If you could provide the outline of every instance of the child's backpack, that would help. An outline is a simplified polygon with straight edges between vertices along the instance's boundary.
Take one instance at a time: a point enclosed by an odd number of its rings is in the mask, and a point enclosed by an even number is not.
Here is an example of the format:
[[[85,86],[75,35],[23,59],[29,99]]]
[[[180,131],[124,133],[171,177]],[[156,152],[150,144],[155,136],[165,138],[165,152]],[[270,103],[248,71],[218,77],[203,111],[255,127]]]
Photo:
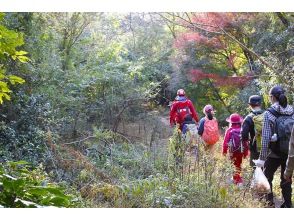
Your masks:
[[[232,153],[238,152],[242,152],[241,137],[241,128],[233,128],[230,132],[230,137],[228,145],[229,147],[229,151]]]
[[[268,111],[272,113],[276,118],[275,125],[275,133],[277,134],[277,138],[278,138],[277,142],[273,142],[277,144],[274,144],[270,145],[270,149],[275,153],[279,154],[288,155],[289,148],[289,144],[292,130],[294,123],[294,115],[287,115],[278,113],[275,109],[269,107]]]
[[[253,113],[250,115],[254,123],[255,136],[253,140],[253,144],[255,141],[256,145],[257,151],[260,152],[262,147],[262,132],[264,117],[264,113]]]
[[[205,118],[204,126],[204,130],[202,136],[202,138],[206,144],[211,145],[215,144],[219,139],[220,135],[219,134],[218,123],[216,119],[214,118],[211,120],[210,120],[207,118]]]

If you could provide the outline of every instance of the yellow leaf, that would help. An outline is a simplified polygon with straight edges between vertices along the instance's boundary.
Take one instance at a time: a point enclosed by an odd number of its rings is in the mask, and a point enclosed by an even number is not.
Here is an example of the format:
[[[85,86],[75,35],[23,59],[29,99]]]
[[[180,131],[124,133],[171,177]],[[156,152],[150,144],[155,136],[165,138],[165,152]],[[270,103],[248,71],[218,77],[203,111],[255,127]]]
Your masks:
[[[0,81],[0,89],[2,93],[8,93],[12,91],[8,88],[8,86],[6,82]]]
[[[9,75],[11,76],[8,76],[10,83],[14,85],[17,83],[22,84],[26,81],[20,77],[13,75]]]
[[[3,102],[3,98],[7,98],[5,99],[10,100],[10,96],[6,93],[0,92],[0,104],[4,103]]]
[[[25,51],[24,51],[16,51],[15,54],[16,56],[25,55],[29,53]]]
[[[21,56],[17,56],[17,58],[20,62],[25,63],[29,61],[30,59],[28,57],[20,55]]]

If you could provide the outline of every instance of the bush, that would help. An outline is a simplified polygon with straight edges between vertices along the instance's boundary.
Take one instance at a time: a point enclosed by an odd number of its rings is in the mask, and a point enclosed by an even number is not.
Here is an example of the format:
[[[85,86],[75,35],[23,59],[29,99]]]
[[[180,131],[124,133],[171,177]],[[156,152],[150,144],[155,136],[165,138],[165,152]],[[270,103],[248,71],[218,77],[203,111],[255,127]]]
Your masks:
[[[64,189],[52,183],[50,183],[48,178],[43,170],[42,166],[34,169],[30,166],[24,161],[20,161],[18,162],[9,162],[1,167],[0,172],[0,205],[7,207],[18,207],[22,208],[29,207],[41,207],[48,206],[65,207],[69,207],[73,205],[71,196],[65,194]]]
[[[199,144],[198,160],[195,159],[195,151],[192,150],[188,153],[189,146],[175,135],[171,139],[169,149],[169,156],[156,158],[162,166],[149,166],[150,172],[141,172],[152,156],[145,151],[139,151],[140,148],[136,148],[137,155],[134,151],[130,145],[128,149],[115,146],[113,154],[118,153],[120,155],[119,160],[113,160],[113,163],[103,170],[113,177],[113,171],[121,175],[115,175],[117,179],[109,183],[91,183],[87,187],[83,187],[82,194],[86,200],[91,200],[93,206],[104,207],[199,207],[263,207],[264,203],[256,198],[250,189],[250,184],[252,176],[252,171],[247,160],[243,166],[243,177],[245,181],[245,185],[242,189],[228,183],[234,172],[231,162],[220,154],[220,145],[215,146],[217,151],[213,155],[205,151],[203,145]],[[173,150],[177,144],[182,145],[184,154],[182,159],[181,166],[175,163]],[[166,151],[166,149],[158,146],[158,151]],[[144,153],[145,152],[146,160],[144,163]],[[146,177],[146,173],[150,173],[150,175]],[[127,159],[122,155],[126,155]]]
[[[1,146],[0,155],[0,162],[10,161],[11,160],[15,161],[22,160],[28,161],[36,165],[44,161],[47,148],[45,138],[45,124],[48,123],[51,107],[42,96],[29,96],[25,95],[21,92],[17,93],[14,102],[16,103],[7,103],[1,107],[0,114],[0,148]]]

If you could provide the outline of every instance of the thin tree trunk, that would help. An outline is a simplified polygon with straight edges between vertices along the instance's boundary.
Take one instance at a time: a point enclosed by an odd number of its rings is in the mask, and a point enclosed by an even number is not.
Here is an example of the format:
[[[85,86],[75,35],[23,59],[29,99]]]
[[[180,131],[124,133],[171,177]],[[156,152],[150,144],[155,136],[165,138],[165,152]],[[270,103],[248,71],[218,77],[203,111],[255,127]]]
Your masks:
[[[227,105],[226,104],[222,97],[221,96],[217,88],[215,87],[210,79],[208,79],[209,83],[213,90],[216,95],[226,109],[231,115],[232,113],[232,112],[229,106]]]
[[[289,26],[289,22],[284,15],[280,12],[275,12],[275,13],[281,21],[286,28],[290,27]]]

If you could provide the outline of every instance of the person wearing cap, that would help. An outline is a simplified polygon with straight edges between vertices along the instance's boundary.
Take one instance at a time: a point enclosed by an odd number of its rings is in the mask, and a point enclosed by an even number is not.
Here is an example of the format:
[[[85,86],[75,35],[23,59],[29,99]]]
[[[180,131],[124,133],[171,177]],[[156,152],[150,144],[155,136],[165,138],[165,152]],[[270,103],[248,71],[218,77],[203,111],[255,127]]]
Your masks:
[[[229,150],[230,155],[230,159],[234,165],[235,167],[235,172],[233,176],[233,180],[236,185],[242,185],[243,181],[243,180],[241,176],[241,171],[242,159],[247,157],[248,153],[248,148],[246,148],[246,146],[242,148],[241,143],[240,137],[241,131],[241,125],[243,121],[243,119],[239,114],[235,113],[230,115],[231,116],[225,120],[230,123],[229,128],[226,130],[224,139],[222,151],[223,155],[227,155],[227,154]],[[237,132],[239,140],[239,146],[238,150],[235,150],[232,152],[230,147],[233,133]],[[233,141],[236,142],[236,140]]]
[[[198,130],[198,134],[201,136],[205,143],[205,149],[208,150],[213,151],[214,145],[219,139],[219,134],[218,123],[215,117],[214,116],[215,112],[213,106],[209,104],[203,108],[203,112],[205,116],[200,120]]]
[[[185,92],[182,88],[177,91],[177,96],[175,100],[172,104],[170,112],[170,125],[172,126],[175,124],[179,124],[181,132],[183,128],[184,123],[185,124],[192,124],[196,122],[196,125],[199,121],[198,115],[197,113],[191,100],[190,100],[186,97]]]
[[[275,172],[281,167],[281,179],[280,184],[284,201],[281,207],[284,208],[288,208],[292,207],[291,195],[292,195],[291,181],[287,181],[284,177],[284,173],[286,168],[287,155],[280,154],[274,151],[270,148],[270,144],[272,147],[272,142],[277,142],[277,137],[275,132],[276,120],[279,114],[280,115],[290,116],[294,114],[294,110],[292,106],[288,105],[287,97],[285,95],[285,90],[280,86],[275,86],[270,89],[269,96],[272,106],[264,112],[264,120],[262,132],[262,149],[260,153],[259,159],[255,161],[256,166],[260,167],[264,167],[264,173],[268,180],[272,191],[272,183],[274,176]],[[269,206],[274,207],[273,194],[271,190],[271,193],[267,194],[266,198],[268,202]]]
[[[261,107],[262,98],[258,95],[253,95],[249,97],[248,104],[250,109],[250,113],[246,116],[242,124],[241,133],[241,141],[248,149],[248,145],[249,145],[250,155],[250,164],[253,168],[254,166],[253,160],[257,160],[259,157],[260,151],[260,147],[258,148],[257,146],[257,141],[260,142],[259,144],[258,142],[259,147],[261,144],[261,142],[259,139],[261,138],[261,131],[258,130],[255,126],[255,120],[253,120],[259,116],[260,116],[263,121],[263,112],[264,112]],[[260,137],[258,140],[257,136],[257,133],[260,132]],[[262,127],[262,121],[260,123],[260,127]]]

